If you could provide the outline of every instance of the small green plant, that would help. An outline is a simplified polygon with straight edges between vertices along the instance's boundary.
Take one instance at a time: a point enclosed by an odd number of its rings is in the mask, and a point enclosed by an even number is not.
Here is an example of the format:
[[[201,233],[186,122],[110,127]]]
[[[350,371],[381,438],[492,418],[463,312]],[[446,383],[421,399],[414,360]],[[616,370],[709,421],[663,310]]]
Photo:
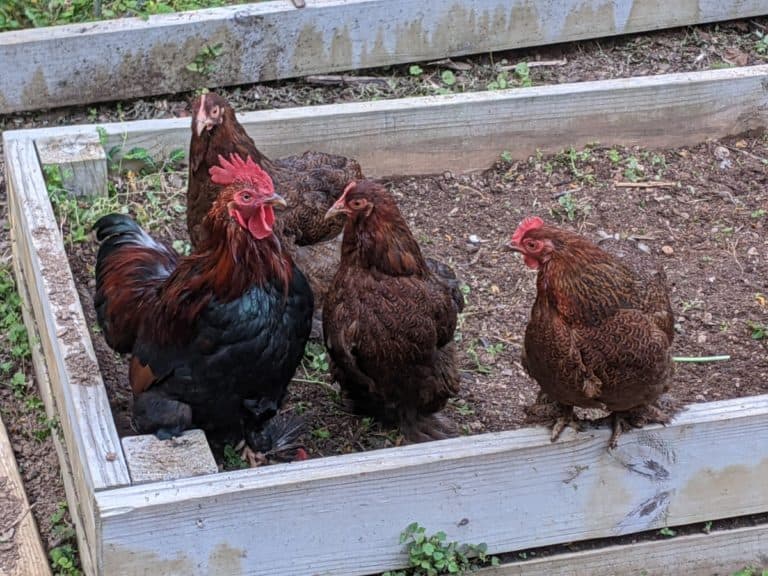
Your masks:
[[[29,342],[21,311],[21,303],[11,271],[6,267],[0,267],[0,334],[4,334],[12,359],[17,360],[27,360],[31,354]],[[9,364],[6,372],[10,370],[13,365]],[[18,380],[19,376],[14,376]]]
[[[750,213],[751,218],[757,219],[762,217],[766,215],[766,213],[767,213],[765,209],[760,208],[760,209],[755,210]]]
[[[466,349],[466,353],[473,362],[475,366],[474,371],[481,374],[490,374],[492,371],[491,367],[483,361],[477,349],[478,344],[483,345],[479,340],[473,340]],[[488,351],[487,346],[484,350]],[[490,356],[495,356],[495,353]]]
[[[52,535],[60,544],[49,551],[50,563],[54,576],[83,576],[79,566],[77,551],[73,545],[75,537],[75,531],[71,524],[67,518],[67,502],[59,502],[56,510],[50,517]]]
[[[768,576],[768,569],[764,569],[752,567],[746,567],[733,573],[729,576]]]
[[[319,427],[312,430],[311,433],[314,437],[322,440],[329,439],[331,435],[330,431],[324,427]]]
[[[532,81],[530,77],[530,70],[529,66],[527,62],[520,62],[515,66],[514,71],[516,77],[519,85],[523,87],[529,87],[533,85]]]
[[[409,75],[414,77],[418,77],[422,75],[424,71],[419,65],[411,65],[409,68]]]
[[[243,469],[248,467],[248,463],[244,461],[240,454],[236,451],[234,447],[229,444],[225,444],[223,452],[223,465],[225,470],[234,470]]]
[[[409,568],[402,570],[385,572],[382,576],[437,576],[445,574],[463,574],[474,571],[484,566],[497,566],[499,562],[498,557],[487,555],[487,545],[483,543],[476,545],[453,542],[447,542],[447,535],[442,531],[427,536],[425,528],[414,522],[407,527],[400,535],[400,543],[405,544],[408,555]]]
[[[177,239],[172,242],[172,248],[178,253],[184,256],[188,256],[191,252],[191,246],[189,242],[185,240],[181,240]]]
[[[711,531],[712,525],[712,521],[707,521],[704,526],[702,530],[704,533],[709,534]]]
[[[187,70],[206,76],[212,73],[215,69],[215,60],[224,53],[223,43],[205,45],[197,54],[192,62],[186,65]]]
[[[757,53],[764,56],[768,54],[768,36],[763,32],[757,29],[754,33],[757,38],[754,43],[754,48]]]
[[[630,156],[626,159],[626,163],[624,173],[624,177],[631,182],[637,182],[643,177],[644,173],[644,167],[640,163],[638,159],[634,156]]]
[[[701,307],[703,303],[701,300],[695,299],[684,301],[681,304],[681,311],[684,313],[690,311],[688,310],[697,309]]]
[[[326,350],[322,344],[311,341],[307,343],[302,363],[307,374],[313,373],[316,375],[319,373],[326,373],[329,369],[329,363]]]
[[[660,529],[658,533],[663,536],[668,537],[673,537],[676,535],[676,531],[668,527],[664,527]]]
[[[508,164],[510,164],[513,162],[513,158],[510,152],[506,150],[504,150],[500,155],[501,160]]]
[[[768,338],[768,325],[766,325],[751,321],[747,323],[749,328],[751,332],[751,338],[754,340],[762,340]]]
[[[472,416],[475,412],[474,408],[464,399],[456,399],[451,403],[459,415],[464,416]]]
[[[506,71],[502,71],[497,74],[495,79],[486,85],[487,90],[501,90],[505,89],[509,87],[509,79],[508,75]]]
[[[453,71],[449,70],[444,70],[441,74],[441,79],[443,83],[447,86],[453,86],[456,82],[456,77]]]
[[[23,371],[19,370],[14,373],[11,379],[10,383],[13,393],[16,398],[22,398],[26,393],[28,388],[27,384],[27,380],[26,376]]]
[[[621,159],[621,155],[619,151],[613,148],[608,150],[607,155],[607,156],[612,163],[617,164],[619,163]]]
[[[586,200],[574,199],[574,195],[569,192],[558,197],[558,207],[551,210],[552,215],[562,221],[567,220],[571,222],[587,218],[591,212],[591,206]]]

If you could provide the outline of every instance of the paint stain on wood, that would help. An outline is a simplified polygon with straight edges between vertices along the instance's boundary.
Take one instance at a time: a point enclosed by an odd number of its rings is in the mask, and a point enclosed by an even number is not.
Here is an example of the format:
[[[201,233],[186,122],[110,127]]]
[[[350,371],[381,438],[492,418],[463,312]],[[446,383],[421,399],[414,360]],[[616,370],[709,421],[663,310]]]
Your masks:
[[[670,513],[674,514],[678,508],[689,509],[697,503],[729,501],[728,508],[732,510],[732,516],[741,515],[759,511],[753,509],[755,504],[760,505],[765,499],[766,480],[768,476],[768,458],[755,462],[754,466],[738,465],[728,465],[721,468],[704,467],[681,488],[677,497],[670,508]],[[712,462],[716,462],[716,455],[712,454]]]
[[[119,573],[128,576],[132,574],[144,574],[144,569],[149,566],[154,576],[172,576],[183,575],[188,576],[210,574],[225,574],[229,576],[237,576],[245,573],[243,561],[247,556],[247,551],[242,549],[229,546],[226,542],[220,542],[208,554],[207,561],[199,562],[199,557],[196,553],[192,558],[186,554],[178,553],[169,558],[164,558],[155,552],[144,550],[132,550],[113,544],[106,544],[104,563],[105,574]],[[136,567],[137,572],[132,572],[131,567]]]

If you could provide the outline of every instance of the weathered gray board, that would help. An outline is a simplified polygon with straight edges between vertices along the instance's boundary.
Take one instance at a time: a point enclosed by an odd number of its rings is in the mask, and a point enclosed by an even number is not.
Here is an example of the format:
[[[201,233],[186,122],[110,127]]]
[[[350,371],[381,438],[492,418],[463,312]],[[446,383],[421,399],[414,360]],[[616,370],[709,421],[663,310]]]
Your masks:
[[[307,0],[305,9],[297,10],[289,0],[282,0],[162,16],[18,31],[0,34],[0,113],[178,92],[206,86],[212,87],[433,59],[465,54],[494,51],[768,14],[768,0],[677,0],[663,3],[649,0]],[[208,76],[185,69],[205,46],[221,44],[224,52],[212,62],[213,71]]]
[[[559,543],[612,536],[768,510],[768,395],[691,406],[666,427],[652,427],[622,435],[617,450],[607,452],[609,428],[575,434],[569,430],[559,442],[551,444],[547,430],[539,427],[321,459],[238,472],[123,488],[96,493],[106,573],[126,576],[186,574],[291,575],[327,574],[337,576],[374,574],[403,563],[398,533],[415,520],[431,531],[444,530],[449,538],[464,542],[487,542],[490,552],[513,551]]]
[[[606,536],[768,510],[764,479],[768,471],[768,395],[693,406],[667,428],[650,428],[624,435],[616,452],[606,453],[607,429],[566,436],[552,446],[544,429],[529,429],[189,479],[127,486],[125,462],[108,411],[104,388],[98,377],[72,378],[73,362],[93,353],[79,304],[65,301],[71,281],[62,244],[48,204],[35,148],[49,146],[52,138],[74,138],[95,132],[94,126],[8,132],[3,135],[14,237],[19,239],[21,271],[29,285],[33,319],[24,316],[31,333],[39,332],[53,400],[62,422],[68,491],[88,574],[337,574],[366,574],[403,564],[397,533],[413,520],[463,541],[486,542],[497,552]],[[386,173],[399,147],[406,153],[431,144],[438,168],[450,159],[464,169],[485,167],[461,158],[474,145],[483,151],[470,161],[485,163],[520,136],[531,154],[538,143],[562,147],[592,136],[622,139],[622,126],[640,143],[690,142],[768,124],[766,66],[760,67],[484,94],[279,111],[245,116],[254,135],[273,122],[271,150],[295,151],[302,141],[292,139],[303,124],[326,129],[305,147],[326,148],[322,141],[366,158],[368,173]],[[186,147],[189,122],[159,121],[107,126],[108,140],[130,146],[158,142],[161,147]],[[755,552],[755,538],[728,539],[729,554]],[[559,140],[535,127],[550,120]],[[385,153],[378,154],[377,129],[385,131]],[[404,164],[427,167],[424,154]],[[453,116],[453,123],[438,122],[441,113]],[[524,146],[515,144],[516,154],[523,155]],[[598,136],[587,127],[596,121]]]
[[[643,576],[725,576],[734,574],[748,567],[754,569],[755,576],[768,569],[768,524],[675,537],[667,540],[655,540],[562,554],[490,568],[477,572],[475,576],[619,576],[624,575]]]
[[[329,105],[251,112],[238,116],[261,150],[274,157],[315,149],[357,158],[367,176],[440,173],[448,169],[455,172],[488,168],[506,150],[515,159],[524,159],[536,151],[559,152],[566,145],[578,146],[597,141],[607,145],[618,144],[668,147],[694,144],[702,141],[768,125],[768,65],[537,87],[523,89]],[[118,146],[125,151],[143,146],[154,158],[165,158],[173,149],[189,149],[190,119],[153,120],[103,125],[107,148]],[[15,132],[35,139],[39,150],[68,145],[68,141],[90,140],[96,132],[96,127],[87,125]],[[105,158],[92,160],[106,164]],[[46,152],[43,157],[60,155]]]

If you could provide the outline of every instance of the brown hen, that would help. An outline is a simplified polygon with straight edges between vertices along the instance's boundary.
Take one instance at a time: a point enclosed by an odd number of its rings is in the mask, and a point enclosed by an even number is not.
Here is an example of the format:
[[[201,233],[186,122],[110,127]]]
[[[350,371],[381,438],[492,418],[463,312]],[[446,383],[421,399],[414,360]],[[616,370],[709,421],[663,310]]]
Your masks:
[[[639,426],[648,421],[667,422],[670,417],[654,403],[667,388],[672,369],[670,350],[674,335],[673,319],[664,270],[634,246],[620,245],[614,247],[611,254],[577,234],[547,225],[538,217],[525,219],[514,233],[510,247],[521,253],[526,265],[538,270],[536,298],[525,334],[523,365],[540,386],[543,394],[558,404],[561,411],[552,432],[553,442],[573,417],[573,407],[596,408],[614,412],[614,428],[610,443],[613,448],[626,423]]]
[[[452,425],[437,414],[458,391],[459,383],[453,338],[458,314],[463,308],[463,300],[454,272],[447,265],[425,259],[390,193],[381,185],[368,181],[350,184],[328,213],[329,218],[340,213],[346,214],[340,266],[326,296],[323,319],[324,337],[331,361],[332,374],[347,396],[356,412],[373,416],[387,423],[397,423],[408,441],[422,441],[446,437],[452,433]]]
[[[287,209],[278,214],[274,227],[275,233],[300,269],[311,268],[307,274],[315,296],[317,321],[319,316],[324,294],[338,266],[339,254],[332,240],[340,234],[344,222],[341,218],[325,219],[324,214],[340,196],[346,184],[353,180],[363,178],[360,166],[355,160],[340,156],[311,151],[273,161],[260,152],[237,119],[233,108],[222,96],[212,93],[206,93],[197,98],[193,104],[192,133],[189,156],[189,182],[187,198],[187,226],[193,247],[199,247],[205,235],[202,221],[221,188],[211,181],[208,168],[217,164],[220,155],[227,157],[232,153],[251,158],[271,176],[275,189],[288,203]]]

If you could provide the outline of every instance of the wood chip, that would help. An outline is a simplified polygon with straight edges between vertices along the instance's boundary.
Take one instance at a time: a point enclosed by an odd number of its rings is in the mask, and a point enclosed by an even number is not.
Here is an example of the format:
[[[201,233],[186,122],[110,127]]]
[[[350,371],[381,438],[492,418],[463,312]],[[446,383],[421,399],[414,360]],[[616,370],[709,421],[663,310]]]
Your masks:
[[[674,254],[674,250],[671,246],[667,245],[663,245],[661,249],[662,253],[663,253],[668,256]]]
[[[658,181],[645,181],[643,182],[614,182],[614,186],[621,188],[659,188],[678,187],[678,182]]]
[[[361,84],[366,84],[375,83],[387,86],[389,85],[387,79],[382,77],[368,76],[340,75],[310,75],[305,77],[305,81],[312,84],[323,85]]]

